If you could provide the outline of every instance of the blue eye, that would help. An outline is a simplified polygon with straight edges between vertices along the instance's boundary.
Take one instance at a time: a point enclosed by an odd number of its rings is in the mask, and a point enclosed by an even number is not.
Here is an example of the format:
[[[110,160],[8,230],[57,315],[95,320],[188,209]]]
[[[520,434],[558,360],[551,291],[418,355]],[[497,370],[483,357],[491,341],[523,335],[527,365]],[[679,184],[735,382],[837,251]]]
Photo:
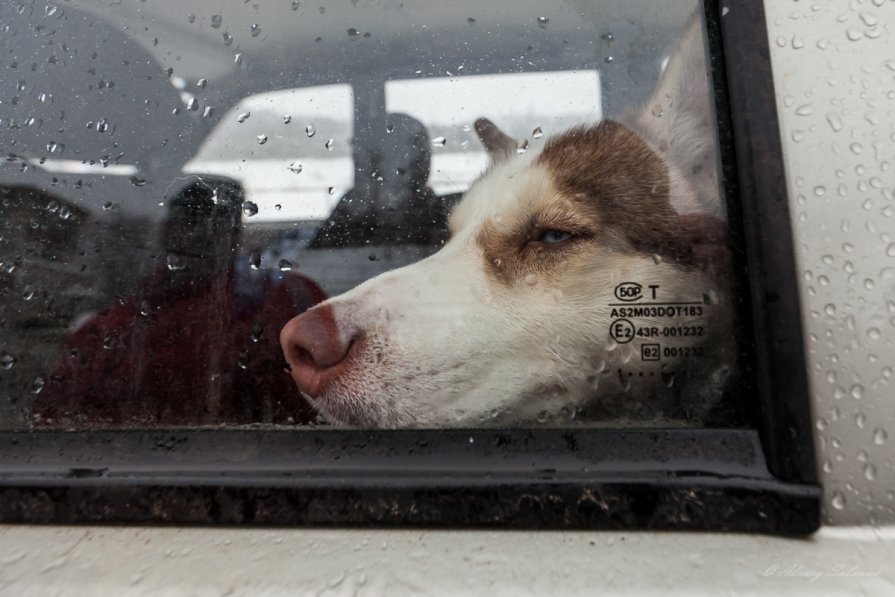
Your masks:
[[[536,241],[551,244],[558,244],[571,238],[572,234],[568,232],[556,230],[545,230],[537,239]]]

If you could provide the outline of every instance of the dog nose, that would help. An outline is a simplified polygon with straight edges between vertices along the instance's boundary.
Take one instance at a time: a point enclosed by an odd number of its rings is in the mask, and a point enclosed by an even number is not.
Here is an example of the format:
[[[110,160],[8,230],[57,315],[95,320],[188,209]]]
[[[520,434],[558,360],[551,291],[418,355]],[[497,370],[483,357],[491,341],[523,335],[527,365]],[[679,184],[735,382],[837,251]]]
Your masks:
[[[321,375],[323,371],[337,365],[345,360],[357,336],[356,329],[340,330],[331,306],[324,303],[290,320],[281,331],[280,340],[285,358],[290,367],[291,373],[300,390],[312,396],[318,393],[322,382]]]

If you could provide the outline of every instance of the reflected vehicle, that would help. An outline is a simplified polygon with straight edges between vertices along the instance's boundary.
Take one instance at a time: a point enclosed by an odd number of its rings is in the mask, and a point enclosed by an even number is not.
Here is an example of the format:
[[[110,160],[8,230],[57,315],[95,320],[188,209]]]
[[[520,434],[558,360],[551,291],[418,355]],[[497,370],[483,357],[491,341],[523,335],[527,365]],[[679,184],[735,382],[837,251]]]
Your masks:
[[[717,145],[707,84],[667,89],[667,73],[676,71],[670,53],[699,2],[681,0],[659,8],[652,1],[553,4],[540,1],[477,3],[386,2],[379,6],[187,0],[175,6],[83,0],[77,6],[0,8],[1,44],[34,59],[6,62],[0,123],[10,134],[0,175],[4,215],[0,277],[5,368],[0,369],[1,427],[19,428],[33,423],[117,427],[309,422],[308,398],[327,423],[385,427],[525,424],[736,425],[741,422],[734,315],[727,284],[726,207],[717,179]],[[429,269],[467,239],[471,251],[482,227],[520,225],[510,209],[495,213],[508,191],[518,200],[531,186],[478,181],[481,172],[508,172],[499,162],[535,164],[550,141],[571,126],[621,119],[672,172],[653,232],[634,238],[608,222],[607,254],[638,250],[656,270],[689,268],[690,295],[651,297],[652,301],[699,303],[711,317],[681,315],[662,321],[605,313],[583,321],[582,295],[642,290],[636,299],[646,303],[653,277],[609,268],[608,279],[583,278],[557,296],[523,299],[544,313],[527,354],[552,355],[553,369],[526,359],[499,333],[477,342],[490,325],[516,330],[526,309],[502,308],[498,290],[469,294],[452,303],[440,283],[458,291],[494,266],[496,278],[514,260],[510,255],[470,261],[459,270]],[[420,262],[420,283],[395,283],[400,301],[384,292],[363,326],[367,372],[400,371],[374,384],[373,397],[348,381],[336,401],[357,400],[349,417],[322,405],[319,390],[301,376],[342,364],[353,339],[336,307],[336,329],[314,310],[293,346],[286,335],[292,377],[281,354],[264,356],[265,368],[248,374],[239,351],[255,327],[281,325],[324,297],[338,297],[327,309],[401,279],[387,272]],[[120,311],[139,320],[143,302],[186,313],[204,349],[162,367],[194,370],[204,381],[184,379],[182,388],[146,376],[156,347],[136,359],[136,345],[92,346],[98,363],[114,354],[119,360],[115,407],[108,402],[108,376],[86,368],[77,374],[67,367],[85,355],[77,346],[89,328],[93,344],[108,333],[102,319]],[[505,398],[452,408],[441,416],[391,416],[397,403],[435,400],[446,406],[473,387]],[[225,208],[239,212],[239,230],[227,235],[202,228],[216,218],[177,218],[184,197],[195,197],[210,216]],[[262,305],[283,279],[302,279],[303,298],[286,297],[233,323],[240,300]],[[466,368],[398,356],[454,352],[457,338],[472,339],[476,347],[451,358],[497,373],[487,380]],[[703,107],[686,161],[673,154],[683,104]],[[193,309],[176,306],[190,271],[223,291]],[[71,216],[64,242],[42,252],[42,218],[58,218],[62,205]],[[410,339],[399,352],[372,344],[391,325],[407,326]],[[529,217],[528,227],[561,245],[574,230]],[[702,24],[696,23],[688,61],[706,81]],[[693,359],[688,350],[720,334],[730,341],[708,359]],[[587,364],[556,349],[573,335],[588,339]],[[155,316],[145,332],[168,338],[178,317]],[[479,194],[476,216],[465,218],[460,196]],[[211,341],[209,333],[232,325],[238,340]],[[539,407],[539,397],[576,395],[558,407]],[[208,256],[176,244],[206,244]],[[672,223],[682,235],[672,239],[660,231]],[[20,299],[31,292],[41,300],[36,318],[34,303]],[[506,358],[493,368],[483,354]],[[682,335],[705,327],[696,341]],[[616,308],[630,309],[628,294]],[[624,215],[629,223],[645,212]]]

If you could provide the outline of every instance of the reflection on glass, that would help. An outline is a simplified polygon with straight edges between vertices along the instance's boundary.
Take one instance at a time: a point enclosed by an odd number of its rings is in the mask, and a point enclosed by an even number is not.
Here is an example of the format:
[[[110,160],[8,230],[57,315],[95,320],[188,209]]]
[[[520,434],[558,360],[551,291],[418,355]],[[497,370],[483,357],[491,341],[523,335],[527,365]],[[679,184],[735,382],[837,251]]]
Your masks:
[[[734,425],[741,421],[725,206],[717,180],[717,144],[697,0],[551,4],[538,0],[437,4],[409,2],[319,7],[294,3],[155,4],[87,0],[49,12],[29,4],[0,7],[4,55],[0,123],[9,138],[0,171],[0,427],[127,427],[266,423],[404,427],[567,425]]]

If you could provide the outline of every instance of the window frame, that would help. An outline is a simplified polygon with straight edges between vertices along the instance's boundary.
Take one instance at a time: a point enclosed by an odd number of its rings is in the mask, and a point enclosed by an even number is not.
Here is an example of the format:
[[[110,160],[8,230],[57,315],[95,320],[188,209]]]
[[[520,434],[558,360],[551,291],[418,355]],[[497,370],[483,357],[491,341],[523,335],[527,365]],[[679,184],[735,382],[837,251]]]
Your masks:
[[[745,391],[754,428],[706,429],[585,429],[364,431],[360,430],[200,429],[0,432],[0,523],[243,524],[266,525],[459,527],[724,530],[808,535],[819,527],[821,494],[816,469],[795,262],[764,12],[762,1],[704,0],[723,168],[734,245],[746,248],[734,255],[735,269],[748,273],[736,279],[741,337],[753,340],[742,360],[754,384]]]

